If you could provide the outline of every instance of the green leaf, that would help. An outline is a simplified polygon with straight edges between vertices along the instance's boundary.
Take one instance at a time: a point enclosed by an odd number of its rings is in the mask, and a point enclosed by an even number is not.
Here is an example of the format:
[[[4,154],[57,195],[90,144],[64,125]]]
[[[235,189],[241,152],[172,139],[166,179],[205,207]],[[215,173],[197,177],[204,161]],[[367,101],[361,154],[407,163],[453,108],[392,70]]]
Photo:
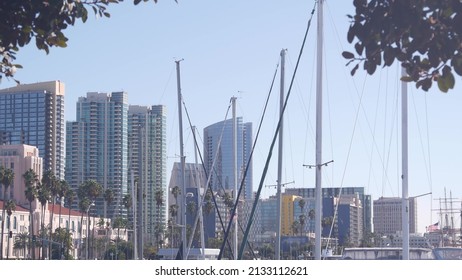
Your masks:
[[[342,51],[342,56],[346,59],[354,59],[354,57],[353,53],[345,51],[343,53]]]
[[[362,55],[364,49],[364,45],[361,42],[357,42],[355,45],[355,49],[358,54],[358,55]]]
[[[390,47],[388,47],[384,49],[383,54],[384,62],[385,66],[389,66],[392,65],[395,58],[394,56],[393,49]]]
[[[351,75],[353,76],[358,68],[359,68],[359,62],[351,71]]]
[[[455,79],[449,66],[445,66],[443,69],[442,74],[438,79],[437,83],[440,90],[443,92],[447,93],[449,89],[453,89],[455,84]]]
[[[414,79],[410,76],[402,76],[400,79],[401,81],[406,82],[412,82],[413,80]]]
[[[451,64],[454,69],[455,72],[460,76],[462,76],[462,55],[458,54],[460,55],[455,56],[451,61]]]
[[[428,91],[429,89],[432,85],[432,78],[425,78],[427,79],[423,79],[416,82],[416,88],[423,87],[421,88],[425,91]]]

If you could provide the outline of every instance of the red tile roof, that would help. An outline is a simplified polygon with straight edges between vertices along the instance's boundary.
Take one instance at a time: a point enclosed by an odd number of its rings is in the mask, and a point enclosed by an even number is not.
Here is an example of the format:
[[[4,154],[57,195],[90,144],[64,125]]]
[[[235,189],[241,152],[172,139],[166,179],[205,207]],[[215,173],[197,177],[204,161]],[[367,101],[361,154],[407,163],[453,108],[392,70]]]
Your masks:
[[[27,208],[21,207],[23,206],[16,205],[16,209],[15,211],[29,212],[29,209]],[[3,209],[3,200],[0,200],[0,209]]]

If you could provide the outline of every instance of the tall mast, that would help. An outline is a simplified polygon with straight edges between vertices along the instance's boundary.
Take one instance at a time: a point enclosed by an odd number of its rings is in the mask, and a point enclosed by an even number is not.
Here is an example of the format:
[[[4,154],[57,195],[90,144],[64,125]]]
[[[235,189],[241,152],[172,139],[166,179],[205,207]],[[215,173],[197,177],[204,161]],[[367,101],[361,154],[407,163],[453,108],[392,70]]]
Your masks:
[[[233,128],[233,159],[234,189],[233,196],[235,205],[238,205],[238,198],[237,196],[238,190],[237,159],[237,131],[236,108],[236,97],[232,97],[232,106]],[[238,206],[236,209],[234,219],[234,230],[233,234],[234,240],[234,259],[237,260],[238,258]]]
[[[315,260],[321,260],[321,230],[322,208],[322,190],[321,179],[322,157],[322,75],[323,67],[322,63],[323,55],[323,4],[324,0],[318,0],[317,23],[317,67],[316,90],[316,159],[315,192],[316,205],[315,216]]]
[[[181,172],[181,184],[180,207],[180,222],[182,241],[181,243],[182,253],[183,260],[186,256],[186,239],[187,241],[186,234],[186,198],[185,175],[185,160],[183,142],[183,135],[182,112],[181,100],[182,100],[181,94],[180,71],[180,62],[183,60],[175,61],[176,65],[177,77],[177,83],[178,103],[179,125],[180,146]]]
[[[283,146],[283,116],[284,94],[284,86],[285,64],[285,54],[286,50],[284,49],[280,52],[281,58],[281,69],[280,92],[280,124],[279,137],[278,160],[278,168],[277,191],[277,223],[275,257],[276,260],[280,260],[281,233],[281,200],[282,168]]]
[[[409,205],[408,182],[408,107],[408,100],[407,83],[403,81],[401,84],[402,94],[402,221],[403,241],[403,245],[402,260],[409,260]],[[402,73],[403,77],[406,73],[404,68],[402,68]]]
[[[198,207],[198,213],[200,221],[200,232],[201,248],[202,250],[201,255],[202,259],[205,259],[205,243],[203,213],[203,209],[202,211],[203,205],[202,196],[204,195],[207,190],[205,186],[203,188],[203,182],[202,177],[200,171],[198,167],[198,156],[197,145],[194,145],[195,149],[194,148],[195,154],[195,169],[197,181],[197,192],[198,200],[197,200],[199,204]],[[196,127],[194,126],[193,125],[192,130],[194,141],[195,144],[196,142]],[[202,189],[204,192],[204,194],[201,193]]]
[[[132,205],[133,233],[133,241],[134,259],[137,260],[138,258],[138,247],[137,236],[138,232],[136,219],[136,210],[137,206],[135,194],[136,194],[135,189],[134,176],[131,161],[130,163],[130,179],[131,193]],[[131,150],[128,152],[131,154]],[[132,159],[131,155],[130,157]]]
[[[145,235],[144,234],[144,229],[146,225],[144,218],[144,206],[143,193],[145,193],[144,187],[145,183],[144,176],[145,173],[143,167],[143,152],[142,154],[143,146],[143,135],[144,130],[140,124],[138,127],[138,168],[137,197],[136,212],[137,226],[138,228],[137,233],[138,235],[137,240],[138,252],[143,252]]]

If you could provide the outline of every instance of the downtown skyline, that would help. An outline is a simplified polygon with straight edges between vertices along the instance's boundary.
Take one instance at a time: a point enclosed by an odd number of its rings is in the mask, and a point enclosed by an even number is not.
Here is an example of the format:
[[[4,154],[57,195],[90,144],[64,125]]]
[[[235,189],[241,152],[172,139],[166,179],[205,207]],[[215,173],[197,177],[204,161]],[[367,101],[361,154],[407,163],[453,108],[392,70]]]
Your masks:
[[[17,78],[23,83],[60,79],[67,85],[65,120],[71,120],[74,115],[73,107],[78,97],[88,91],[126,91],[131,94],[130,103],[142,104],[139,100],[151,99],[150,104],[166,104],[170,116],[167,125],[167,153],[169,170],[177,159],[178,149],[174,60],[182,58],[182,79],[184,100],[194,125],[200,128],[223,119],[230,96],[237,96],[239,114],[256,127],[278,58],[281,48],[289,48],[289,68],[293,66],[313,3],[305,1],[294,1],[288,4],[277,1],[263,1],[227,3],[209,3],[205,1],[178,4],[162,1],[155,5],[144,3],[143,7],[125,3],[112,7],[110,19],[89,19],[88,24],[79,24],[69,30],[69,46],[64,49],[52,49],[48,56],[29,47],[20,50],[17,61],[25,67],[17,72]],[[346,31],[349,25],[346,15],[353,13],[353,5],[347,1],[335,3],[326,0],[326,98],[324,159],[336,162],[324,170],[323,186],[364,186],[374,199],[384,196],[400,196],[399,132],[396,91],[398,87],[399,68],[384,70],[371,77],[360,71],[352,78],[341,56],[341,51],[353,49],[346,42]],[[432,192],[432,196],[418,198],[420,232],[426,226],[437,222],[438,216],[431,210],[439,207],[437,199],[445,196],[461,197],[459,185],[462,180],[460,176],[462,131],[456,120],[461,119],[460,105],[460,78],[456,77],[456,87],[453,92],[442,94],[434,89],[428,93],[423,93],[410,84],[410,197]],[[286,131],[284,182],[295,181],[295,187],[314,187],[314,173],[301,165],[314,163],[313,75],[314,39],[315,27],[310,30],[310,41],[304,53],[301,69],[296,79],[295,94],[289,104]],[[254,157],[254,189],[258,182],[274,130],[278,109],[277,101],[272,101],[270,119],[263,127],[264,134]],[[187,161],[192,163],[194,156],[191,132],[186,130]],[[264,186],[276,183],[275,155]],[[4,79],[1,88],[14,86],[14,82]],[[274,194],[269,188],[262,191],[266,197]],[[288,79],[293,72],[289,69],[286,74]]]

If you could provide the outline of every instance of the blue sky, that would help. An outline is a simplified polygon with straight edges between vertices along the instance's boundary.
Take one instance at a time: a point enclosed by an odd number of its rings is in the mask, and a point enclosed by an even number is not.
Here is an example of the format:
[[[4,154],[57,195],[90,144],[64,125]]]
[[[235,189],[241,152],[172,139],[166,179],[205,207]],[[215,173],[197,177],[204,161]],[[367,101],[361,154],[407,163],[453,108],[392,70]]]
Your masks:
[[[288,49],[286,69],[286,86],[291,78],[305,30],[314,2],[297,0],[285,1],[262,0],[246,1],[175,1],[163,0],[156,4],[149,2],[134,6],[130,1],[109,7],[111,19],[91,17],[86,24],[78,24],[67,31],[68,47],[64,49],[52,49],[49,55],[36,50],[34,44],[19,50],[17,62],[25,67],[16,76],[23,84],[51,80],[62,80],[66,85],[66,120],[75,120],[75,102],[89,91],[107,92],[124,90],[128,92],[130,104],[143,105],[166,104],[168,112],[168,160],[170,168],[179,153],[177,100],[175,60],[181,59],[181,78],[183,98],[192,121],[202,134],[203,127],[223,120],[231,97],[238,97],[237,113],[247,122],[253,122],[256,129],[277,63],[281,49]],[[354,12],[352,1],[325,1],[325,12],[323,160],[335,162],[323,170],[323,186],[364,186],[373,197],[401,195],[400,179],[401,174],[399,68],[396,64],[387,69],[379,70],[372,77],[360,70],[353,78],[340,53],[344,50],[352,50],[345,37],[349,24],[346,15]],[[457,76],[455,89],[445,95],[434,89],[426,94],[409,84],[409,193],[411,197],[433,191],[433,196],[419,197],[419,230],[423,231],[426,226],[438,221],[437,213],[430,210],[439,208],[438,198],[444,198],[444,190],[459,200],[462,195],[459,184],[462,178],[462,130],[459,122],[462,118],[460,89],[462,82]],[[286,187],[314,187],[314,171],[301,166],[314,163],[316,20],[315,15],[285,117],[283,182],[296,181]],[[279,77],[275,86],[254,159],[254,187],[258,186],[264,163],[276,125],[279,109]],[[184,113],[185,152],[189,163],[195,161],[191,132]],[[275,150],[265,185],[275,184],[277,176],[277,150]],[[275,193],[274,188],[265,188],[262,194],[266,197]],[[14,82],[3,79],[1,88],[14,86]],[[455,221],[458,225],[461,219],[457,216]],[[452,207],[461,207],[459,202]]]

